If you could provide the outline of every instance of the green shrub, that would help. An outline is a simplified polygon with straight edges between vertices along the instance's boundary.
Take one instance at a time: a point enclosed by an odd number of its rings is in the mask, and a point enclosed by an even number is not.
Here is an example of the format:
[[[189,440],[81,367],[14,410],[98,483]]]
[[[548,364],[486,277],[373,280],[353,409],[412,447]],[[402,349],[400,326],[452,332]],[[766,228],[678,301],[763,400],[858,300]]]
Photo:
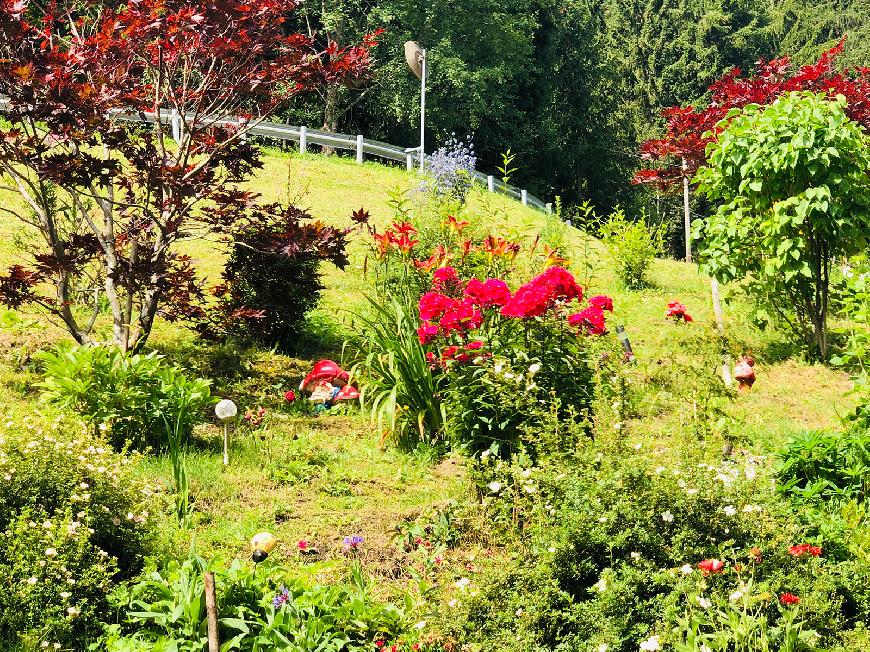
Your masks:
[[[817,500],[864,501],[870,497],[870,432],[864,429],[854,429],[844,433],[821,431],[808,432],[792,439],[778,454],[780,462],[778,475],[780,490],[787,494],[809,501]]]
[[[200,332],[213,338],[224,339],[230,336],[246,342],[278,348],[286,352],[296,350],[304,330],[306,315],[317,305],[322,288],[320,263],[327,260],[343,270],[348,263],[345,250],[347,237],[353,228],[338,229],[313,219],[311,215],[298,208],[273,204],[257,209],[252,216],[236,225],[233,230],[234,243],[224,266],[221,284],[214,289],[217,301],[197,324]],[[353,218],[358,225],[367,222],[368,214],[362,209],[354,213]]]
[[[0,648],[38,648],[42,642],[61,644],[65,650],[98,634],[98,622],[110,613],[106,595],[118,580],[133,576],[141,569],[149,538],[148,521],[151,508],[145,501],[148,488],[133,477],[130,466],[135,461],[111,451],[103,443],[87,434],[83,423],[58,422],[52,430],[25,424],[7,424],[0,434],[0,586]]]
[[[445,397],[450,442],[455,449],[478,455],[485,449],[503,457],[524,450],[533,457],[574,450],[582,432],[588,432],[593,419],[592,407],[603,380],[597,366],[604,360],[613,359],[613,340],[581,337],[566,333],[563,325],[556,319],[539,318],[532,326],[507,323],[491,330],[491,337],[487,338],[485,354],[476,359],[474,364],[454,364],[447,371],[448,388]],[[546,422],[560,424],[559,437],[548,439],[541,436]]]
[[[852,372],[853,394],[857,398],[855,410],[846,416],[846,421],[850,428],[865,431],[870,430],[870,358],[870,263],[865,253],[851,258],[841,270],[842,274],[833,285],[832,292],[832,302],[849,327],[841,333],[843,339],[838,352],[831,357],[831,364]]]
[[[647,285],[646,274],[654,258],[663,251],[664,227],[649,227],[643,218],[636,221],[629,221],[621,209],[616,209],[599,228],[601,236],[610,253],[618,280],[628,289],[640,289]]]
[[[112,597],[122,622],[109,627],[100,648],[113,652],[138,652],[172,650],[183,652],[200,652],[206,649],[206,619],[203,574],[208,570],[215,572],[221,646],[243,652],[273,650],[321,650],[333,652],[370,651],[376,638],[388,639],[398,635],[407,624],[403,611],[393,605],[376,602],[371,596],[371,587],[357,566],[352,570],[350,584],[327,586],[307,586],[286,570],[264,562],[256,572],[252,563],[235,562],[228,568],[193,557],[180,564],[174,563],[164,572],[153,572],[145,580],[128,588],[120,588]]]
[[[180,369],[166,364],[157,353],[128,355],[113,347],[81,346],[37,355],[44,367],[45,379],[40,385],[50,401],[64,408],[73,410],[93,426],[96,432],[104,431],[117,450],[129,444],[136,449],[151,447],[160,450],[165,449],[181,414],[180,432],[185,440],[201,417],[204,408],[212,403],[209,382],[203,379],[188,379]]]

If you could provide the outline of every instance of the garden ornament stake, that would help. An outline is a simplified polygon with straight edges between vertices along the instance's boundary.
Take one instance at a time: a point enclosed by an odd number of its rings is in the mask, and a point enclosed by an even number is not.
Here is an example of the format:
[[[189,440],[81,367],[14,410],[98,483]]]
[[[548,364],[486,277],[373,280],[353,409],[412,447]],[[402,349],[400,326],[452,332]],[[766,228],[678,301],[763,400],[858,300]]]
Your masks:
[[[633,352],[632,347],[627,334],[623,325],[617,325],[616,332],[624,352],[624,362],[631,363],[635,361],[635,356]]]
[[[750,391],[756,379],[754,368],[755,363],[754,358],[750,355],[744,355],[736,363],[734,369],[734,377],[738,382],[738,390],[742,392],[746,392]]]
[[[216,404],[215,409],[215,413],[218,419],[222,422],[224,430],[223,437],[223,465],[228,466],[228,452],[229,430],[230,423],[237,415],[237,408],[234,402],[228,399],[223,399]]]
[[[270,532],[260,532],[253,537],[250,543],[252,550],[252,559],[255,564],[259,564],[267,558],[269,554],[277,546],[277,539]]]

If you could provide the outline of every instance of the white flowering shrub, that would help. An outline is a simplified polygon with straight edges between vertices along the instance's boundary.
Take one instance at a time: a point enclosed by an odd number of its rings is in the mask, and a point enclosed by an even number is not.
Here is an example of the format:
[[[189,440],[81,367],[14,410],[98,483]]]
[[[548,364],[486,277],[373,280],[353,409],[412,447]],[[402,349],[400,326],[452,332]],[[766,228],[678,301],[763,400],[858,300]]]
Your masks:
[[[99,634],[98,622],[108,614],[107,594],[116,582],[139,573],[146,550],[151,490],[135,479],[130,471],[135,459],[112,451],[110,446],[89,435],[87,426],[79,422],[57,421],[45,428],[26,418],[24,423],[7,422],[0,427],[0,584],[0,649],[34,648],[65,649]]]
[[[730,652],[741,649],[814,650],[846,650],[870,615],[870,575],[861,559],[828,543],[842,535],[821,530],[815,522],[802,523],[776,495],[762,459],[678,467],[648,466],[646,451],[607,456],[591,446],[576,465],[523,465],[518,458],[511,465],[492,459],[485,461],[493,479],[484,486],[487,517],[502,522],[509,513],[525,547],[514,563],[495,570],[467,587],[468,599],[449,615],[448,632],[473,649],[632,652],[651,650]],[[740,647],[741,631],[733,623],[740,623],[760,647]]]

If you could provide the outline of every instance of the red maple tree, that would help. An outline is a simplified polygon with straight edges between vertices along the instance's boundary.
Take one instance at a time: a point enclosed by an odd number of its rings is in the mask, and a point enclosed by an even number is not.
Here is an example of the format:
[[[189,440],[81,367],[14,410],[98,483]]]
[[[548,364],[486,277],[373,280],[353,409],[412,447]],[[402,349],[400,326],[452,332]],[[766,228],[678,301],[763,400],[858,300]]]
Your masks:
[[[843,51],[846,40],[845,35],[835,47],[825,52],[815,64],[798,67],[786,56],[768,61],[759,61],[752,75],[744,77],[738,68],[734,68],[710,86],[711,98],[709,105],[702,108],[676,106],[665,109],[666,127],[664,136],[644,142],[641,147],[642,159],[658,162],[659,167],[639,170],[631,180],[637,184],[653,184],[664,189],[674,188],[681,183],[684,175],[691,179],[699,168],[705,164],[705,151],[707,146],[725,126],[722,122],[730,110],[752,104],[766,105],[771,103],[783,94],[793,91],[810,91],[834,96],[841,95],[847,99],[846,111],[850,118],[870,129],[870,68],[849,69],[839,72],[834,69],[835,58]]]
[[[179,243],[194,238],[220,238],[257,211],[257,195],[239,186],[261,165],[258,150],[244,138],[250,129],[285,106],[293,96],[324,84],[356,84],[367,76],[376,33],[359,45],[318,47],[314,38],[287,30],[287,18],[297,5],[293,0],[218,0],[206,3],[187,0],[129,0],[120,4],[65,8],[53,1],[37,5],[26,0],[0,0],[0,110],[11,126],[0,126],[0,188],[19,193],[27,209],[6,205],[1,210],[25,221],[39,237],[29,239],[30,264],[13,266],[0,280],[0,299],[11,307],[35,303],[57,318],[79,343],[93,342],[103,296],[111,314],[111,342],[125,350],[142,347],[158,314],[172,320],[196,314],[203,291],[190,258],[179,252]],[[165,116],[170,111],[182,122],[178,143],[169,137]]]

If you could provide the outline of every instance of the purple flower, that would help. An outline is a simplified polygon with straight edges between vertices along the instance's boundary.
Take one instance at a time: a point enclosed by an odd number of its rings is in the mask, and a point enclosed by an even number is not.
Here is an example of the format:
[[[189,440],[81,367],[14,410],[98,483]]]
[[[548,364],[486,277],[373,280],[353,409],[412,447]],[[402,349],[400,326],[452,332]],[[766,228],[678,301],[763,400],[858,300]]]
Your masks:
[[[349,536],[345,536],[343,540],[343,547],[347,550],[354,550],[358,548],[360,544],[364,541],[363,537],[359,535],[351,535]]]
[[[290,599],[290,594],[287,588],[282,585],[281,590],[273,599],[273,605],[276,609],[280,607]]]
[[[427,171],[430,178],[425,187],[440,197],[449,196],[463,204],[473,184],[474,173],[476,166],[476,157],[473,144],[470,137],[463,141],[458,140],[455,136],[451,136],[444,145],[435,151],[427,160]]]

